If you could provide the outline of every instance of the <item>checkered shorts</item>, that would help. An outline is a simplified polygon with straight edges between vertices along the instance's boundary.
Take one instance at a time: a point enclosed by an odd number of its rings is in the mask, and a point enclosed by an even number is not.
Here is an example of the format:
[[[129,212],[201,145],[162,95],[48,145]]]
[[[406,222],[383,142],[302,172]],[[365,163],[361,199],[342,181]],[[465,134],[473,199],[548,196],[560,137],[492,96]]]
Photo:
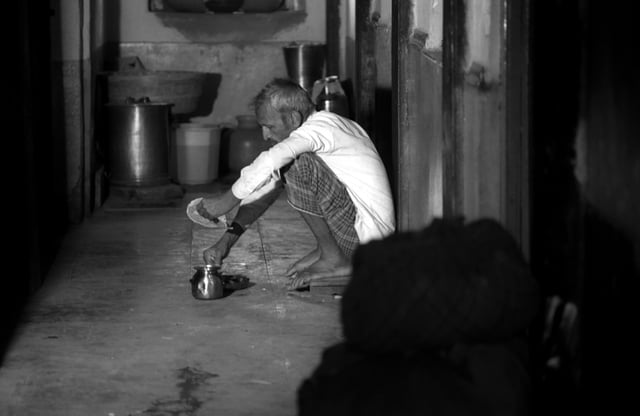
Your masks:
[[[290,165],[283,169],[285,186],[289,204],[295,209],[308,214],[324,218],[333,236],[345,255],[350,258],[359,243],[359,239],[354,227],[356,215],[356,209],[345,187],[321,158],[312,153],[303,153]]]

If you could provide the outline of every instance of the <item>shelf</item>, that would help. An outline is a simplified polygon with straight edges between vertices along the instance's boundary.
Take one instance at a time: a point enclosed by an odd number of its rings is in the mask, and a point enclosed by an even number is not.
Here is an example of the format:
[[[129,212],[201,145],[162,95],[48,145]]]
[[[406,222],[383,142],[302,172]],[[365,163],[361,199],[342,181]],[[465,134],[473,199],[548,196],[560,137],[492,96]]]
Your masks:
[[[267,13],[245,13],[241,12],[227,13],[216,13],[205,11],[202,0],[185,0],[181,3],[183,7],[191,3],[190,11],[177,11],[166,7],[169,1],[173,2],[177,0],[149,0],[149,7],[151,11],[162,23],[166,27],[173,28],[183,36],[193,42],[215,43],[223,43],[227,42],[242,43],[262,42],[269,39],[276,39],[279,33],[297,29],[308,19],[304,0],[287,0],[284,7],[276,11]]]
[[[297,12],[304,12],[304,1],[297,0],[293,1],[283,1],[283,5],[278,9],[274,11],[266,13],[246,13],[241,10],[229,13],[215,13],[207,9],[203,0],[149,0],[148,6],[150,12],[167,13],[196,14],[204,15],[232,17],[233,16],[249,16],[266,15]]]

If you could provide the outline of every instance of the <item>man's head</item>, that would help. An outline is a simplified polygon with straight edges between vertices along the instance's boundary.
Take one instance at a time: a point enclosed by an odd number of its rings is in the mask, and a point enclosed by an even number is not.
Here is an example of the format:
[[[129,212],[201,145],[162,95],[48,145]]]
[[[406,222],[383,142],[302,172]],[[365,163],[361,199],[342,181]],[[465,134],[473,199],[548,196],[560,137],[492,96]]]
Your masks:
[[[254,99],[253,104],[258,122],[262,127],[263,136],[265,140],[272,140],[280,142],[288,137],[292,131],[299,127],[315,109],[310,97],[304,89],[292,81],[284,79],[275,79],[264,87]]]

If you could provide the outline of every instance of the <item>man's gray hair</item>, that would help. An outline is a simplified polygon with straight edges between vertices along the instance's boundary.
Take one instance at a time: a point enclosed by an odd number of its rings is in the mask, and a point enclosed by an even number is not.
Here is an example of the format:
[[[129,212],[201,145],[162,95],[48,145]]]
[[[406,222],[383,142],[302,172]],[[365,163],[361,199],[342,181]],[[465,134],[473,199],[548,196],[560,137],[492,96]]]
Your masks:
[[[309,95],[301,86],[290,80],[277,78],[267,84],[256,96],[253,101],[253,106],[256,111],[267,102],[278,112],[283,115],[296,111],[302,114],[304,121],[316,109]]]

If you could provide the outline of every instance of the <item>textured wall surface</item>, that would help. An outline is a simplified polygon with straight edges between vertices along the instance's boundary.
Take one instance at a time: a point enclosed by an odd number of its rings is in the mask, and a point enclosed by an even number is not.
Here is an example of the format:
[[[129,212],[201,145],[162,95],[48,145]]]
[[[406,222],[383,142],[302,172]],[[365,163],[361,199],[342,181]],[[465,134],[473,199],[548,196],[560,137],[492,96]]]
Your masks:
[[[91,153],[84,150],[92,147],[92,87],[91,37],[93,33],[91,22],[91,10],[98,0],[84,0],[73,2],[59,0],[51,2],[52,15],[50,30],[50,38],[52,65],[51,77],[53,122],[53,133],[54,139],[65,159],[58,163],[65,163],[66,169],[65,184],[68,218],[71,223],[80,222],[89,210],[89,199],[84,197],[90,193],[89,184],[91,180]]]
[[[306,1],[302,12],[296,13],[230,14],[216,14],[149,12],[147,4],[149,0],[111,0],[106,5],[107,35],[108,41],[134,42],[173,42],[184,43],[195,42],[282,41],[325,41],[325,1]]]
[[[106,41],[119,46],[114,50],[121,56],[137,55],[148,69],[200,71],[216,75],[217,80],[208,85],[205,94],[215,97],[208,113],[197,113],[194,121],[218,123],[235,123],[235,116],[251,111],[248,105],[253,97],[265,83],[274,78],[287,76],[282,46],[292,42],[325,42],[325,1],[306,1],[302,11],[253,14],[228,14],[149,12],[146,0],[111,1],[105,13]]]
[[[53,133],[55,142],[64,147],[64,154],[66,165],[65,186],[67,198],[68,218],[73,224],[79,222],[83,219],[84,201],[83,196],[84,148],[85,113],[82,83],[83,77],[83,68],[89,68],[88,62],[72,60],[53,63],[52,73],[56,81],[53,87],[54,112],[53,117]]]
[[[270,42],[243,44],[223,43],[219,44],[197,43],[180,44],[172,43],[129,43],[121,44],[119,53],[123,56],[137,56],[143,61],[146,68],[154,70],[180,70],[204,72],[215,75],[219,78],[217,82],[208,83],[204,86],[210,90],[203,92],[211,98],[206,102],[206,108],[193,121],[217,123],[235,123],[235,116],[252,112],[249,105],[252,98],[264,84],[274,77],[287,77],[282,47],[286,43]]]

